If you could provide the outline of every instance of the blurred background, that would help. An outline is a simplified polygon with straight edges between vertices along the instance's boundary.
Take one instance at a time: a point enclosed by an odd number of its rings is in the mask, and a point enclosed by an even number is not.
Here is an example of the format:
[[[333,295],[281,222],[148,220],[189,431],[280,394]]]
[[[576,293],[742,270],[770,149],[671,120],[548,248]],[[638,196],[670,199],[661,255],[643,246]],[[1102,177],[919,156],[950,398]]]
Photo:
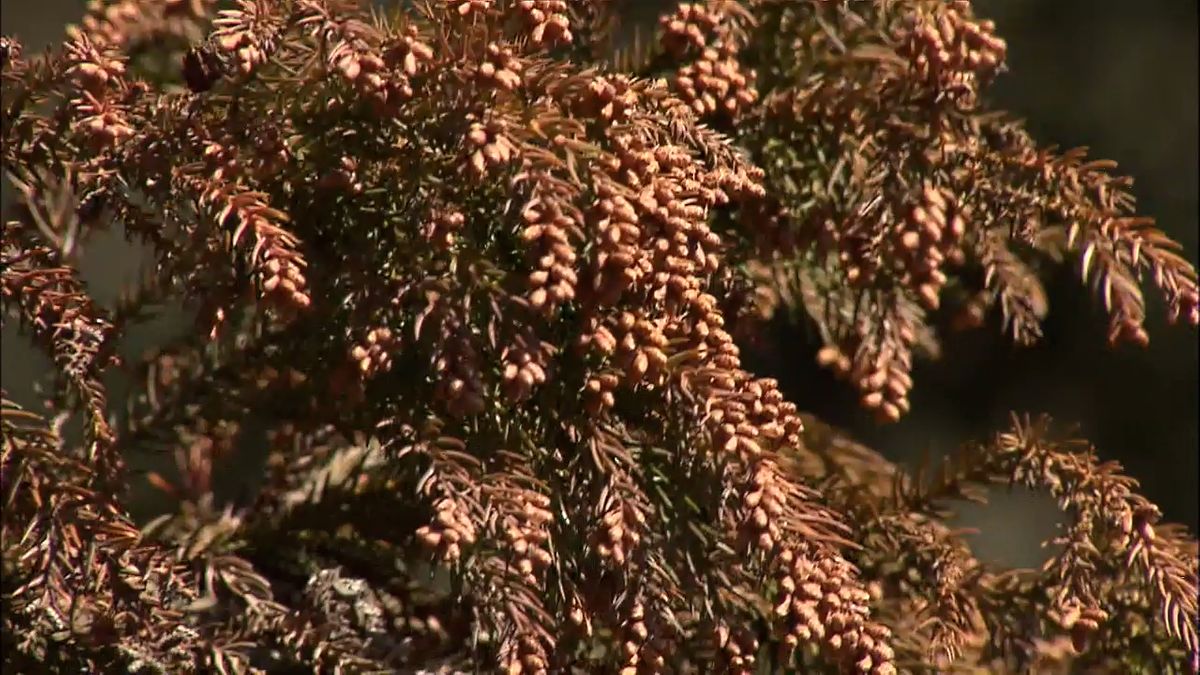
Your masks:
[[[1200,387],[1196,330],[1167,327],[1158,298],[1150,299],[1150,349],[1107,348],[1103,313],[1091,293],[1079,285],[1075,268],[1064,268],[1048,285],[1052,304],[1043,341],[1034,348],[1017,349],[992,330],[964,333],[947,342],[942,361],[917,364],[912,412],[897,425],[878,426],[858,410],[853,393],[814,365],[815,347],[805,352],[799,329],[781,323],[773,328],[773,340],[787,360],[765,353],[751,359],[758,373],[778,377],[795,402],[895,460],[914,461],[925,452],[936,457],[971,439],[982,439],[1007,425],[1009,411],[1048,412],[1062,423],[1073,423],[1098,446],[1102,458],[1120,461],[1169,519],[1197,528]],[[1160,227],[1184,245],[1186,259],[1196,262],[1200,216],[1198,130],[1198,5],[1191,0],[1145,0],[1135,3],[1095,3],[1088,0],[976,0],[977,14],[994,19],[1009,46],[1009,72],[989,90],[993,104],[1025,118],[1035,139],[1064,148],[1090,146],[1093,157],[1117,160],[1121,171],[1133,176],[1141,213],[1157,217]],[[996,491],[989,506],[963,510],[961,523],[983,531],[973,544],[979,556],[1006,564],[1035,565],[1046,555],[1036,544],[1054,532],[1057,513],[1047,498]],[[9,0],[0,5],[3,33],[20,36],[29,54],[60,38],[65,25],[81,18],[83,3],[70,0]],[[122,285],[136,278],[143,256],[116,233],[90,241],[83,275],[103,302],[115,298]],[[35,405],[32,383],[50,364],[7,324],[4,328],[0,383],[19,403]],[[170,313],[132,336],[122,353],[131,357],[185,328],[186,316]],[[120,401],[124,383],[113,382],[109,400]]]

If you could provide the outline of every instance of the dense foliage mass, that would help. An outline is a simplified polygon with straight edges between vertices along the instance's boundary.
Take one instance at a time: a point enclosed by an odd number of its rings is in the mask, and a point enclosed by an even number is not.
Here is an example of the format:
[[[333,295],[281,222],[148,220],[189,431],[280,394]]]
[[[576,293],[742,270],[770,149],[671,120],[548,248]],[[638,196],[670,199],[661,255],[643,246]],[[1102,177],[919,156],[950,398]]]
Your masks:
[[[241,0],[221,9],[210,0],[96,0],[62,45],[36,56],[3,38],[3,168],[20,197],[3,219],[4,312],[55,359],[48,415],[3,402],[3,663],[14,672],[622,672],[856,672],[1180,672],[1197,669],[1197,542],[1136,492],[1135,482],[1041,418],[1014,415],[1012,427],[915,476],[798,411],[771,380],[746,371],[735,342],[780,310],[817,326],[820,362],[845,378],[884,422],[908,412],[912,364],[952,331],[999,323],[1019,344],[1036,341],[1047,306],[1037,269],[1069,260],[1111,314],[1110,340],[1146,343],[1143,281],[1160,290],[1172,319],[1197,324],[1197,276],[1176,245],[1135,212],[1127,183],[1104,162],[1038,147],[1015,120],[984,108],[983,88],[1004,68],[1005,42],[961,0],[722,0],[666,6],[652,38],[628,40],[617,0],[427,0],[376,10],[349,0]],[[1041,570],[1003,570],[979,563],[946,521],[950,507],[992,482],[1046,490],[1066,514],[1053,554]],[[94,301],[76,270],[92,233],[115,227],[153,251],[153,268],[113,306]],[[194,332],[135,363],[114,356],[127,329],[173,304],[195,311]],[[148,477],[174,506],[146,522],[134,521],[129,494],[147,482],[125,466],[138,453],[174,454],[178,472]],[[216,497],[212,486],[234,455],[265,455],[252,495]],[[128,401],[107,402],[103,377],[123,369],[140,383]]]

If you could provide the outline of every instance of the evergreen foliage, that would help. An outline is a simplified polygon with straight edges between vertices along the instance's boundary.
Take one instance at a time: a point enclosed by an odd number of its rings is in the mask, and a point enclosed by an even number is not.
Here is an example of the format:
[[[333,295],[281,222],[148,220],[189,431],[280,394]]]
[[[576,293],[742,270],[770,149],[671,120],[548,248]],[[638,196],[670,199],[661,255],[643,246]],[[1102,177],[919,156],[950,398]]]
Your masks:
[[[1136,482],[1044,418],[1014,414],[1011,427],[920,474],[910,473],[795,408],[772,381],[745,370],[736,341],[781,311],[818,326],[821,363],[846,379],[884,423],[908,412],[914,359],[933,356],[953,331],[995,323],[1021,345],[1037,341],[1048,306],[1039,271],[1072,263],[1110,314],[1109,341],[1146,344],[1144,285],[1159,291],[1172,321],[1198,324],[1197,274],[1175,244],[1135,211],[1128,181],[1082,153],[1038,146],[1014,119],[986,107],[985,87],[1004,69],[1005,42],[961,0],[718,0],[667,6],[652,35],[626,41],[618,0],[425,0],[379,9],[349,0],[95,0],[61,45],[35,56],[3,37],[2,166],[20,196],[3,218],[3,320],[17,322],[55,361],[50,419],[3,399],[3,661],[14,672],[618,672],[623,674],[684,672],[1195,672],[1199,665],[1196,541],[1136,492]],[[1049,493],[1066,514],[1055,552],[1041,570],[1001,570],[979,562],[947,523],[953,504],[999,482]],[[153,250],[153,268],[111,308],[94,301],[77,271],[90,234],[117,226]],[[192,333],[133,364],[114,356],[126,331],[170,303],[196,312]],[[130,514],[130,491],[146,481],[125,466],[137,452],[174,455],[178,472],[148,477],[173,507],[144,524]],[[268,455],[253,493],[235,501],[214,496],[215,475],[246,451]],[[129,401],[108,402],[103,377],[121,369],[139,382]],[[65,424],[83,419],[80,442],[66,441]]]

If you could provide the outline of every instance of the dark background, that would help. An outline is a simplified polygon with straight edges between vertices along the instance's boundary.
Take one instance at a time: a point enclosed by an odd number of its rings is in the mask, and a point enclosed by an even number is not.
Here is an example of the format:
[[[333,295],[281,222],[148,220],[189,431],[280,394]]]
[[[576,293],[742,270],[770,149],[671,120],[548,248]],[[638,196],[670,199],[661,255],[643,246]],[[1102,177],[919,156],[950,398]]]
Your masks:
[[[1079,285],[1074,266],[1050,280],[1051,310],[1042,344],[1025,350],[1013,347],[994,331],[975,331],[948,341],[942,361],[918,364],[912,412],[897,425],[877,426],[855,408],[853,394],[815,367],[796,327],[778,325],[772,337],[790,359],[756,358],[762,374],[778,377],[796,402],[894,458],[910,460],[927,451],[936,456],[971,438],[981,438],[1006,425],[1009,411],[1049,412],[1059,421],[1079,423],[1081,432],[1096,443],[1103,458],[1119,460],[1170,520],[1181,521],[1195,531],[1198,519],[1198,343],[1195,329],[1167,326],[1157,297],[1150,298],[1150,349],[1106,348],[1104,315],[1094,294]],[[1044,144],[1091,147],[1094,157],[1115,159],[1134,179],[1141,212],[1158,218],[1160,227],[1184,245],[1186,258],[1197,261],[1198,207],[1198,12],[1195,0],[1165,0],[1098,3],[1086,0],[978,0],[977,14],[994,19],[1009,45],[1009,71],[989,90],[992,103],[1025,118],[1033,135]],[[964,511],[962,521],[985,532],[975,546],[981,556],[1012,563],[1033,564],[1042,556],[1035,544],[1054,528],[1054,506],[1039,496],[994,494],[991,506]],[[8,0],[0,5],[3,33],[19,35],[30,52],[60,38],[64,25],[81,17],[82,3],[59,0]],[[136,275],[142,255],[115,234],[90,241],[83,272],[101,299],[113,299],[119,287]],[[31,381],[50,365],[6,324],[2,352],[2,384],[19,402],[32,403]],[[180,328],[180,316],[174,314],[137,332],[124,352],[132,355]],[[120,385],[116,383],[111,400],[120,401]]]

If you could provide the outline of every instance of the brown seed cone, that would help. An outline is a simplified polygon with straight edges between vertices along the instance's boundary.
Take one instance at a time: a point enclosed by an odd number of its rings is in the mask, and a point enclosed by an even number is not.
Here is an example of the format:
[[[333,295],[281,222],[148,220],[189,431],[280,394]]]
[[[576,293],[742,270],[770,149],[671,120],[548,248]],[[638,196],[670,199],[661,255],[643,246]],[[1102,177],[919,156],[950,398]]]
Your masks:
[[[476,539],[476,530],[474,524],[463,506],[452,497],[446,496],[434,501],[434,517],[432,522],[417,529],[416,534],[417,539],[423,546],[434,551],[443,561],[450,562],[457,561],[461,555],[463,546],[473,544]]]
[[[792,650],[804,643],[817,642],[824,651],[850,671],[864,674],[895,675],[894,654],[889,644],[890,632],[885,626],[869,622],[869,595],[856,580],[853,569],[844,559],[829,552],[790,547],[782,550],[775,560],[775,571],[779,594],[774,608],[786,653],[780,656],[789,659]]]

